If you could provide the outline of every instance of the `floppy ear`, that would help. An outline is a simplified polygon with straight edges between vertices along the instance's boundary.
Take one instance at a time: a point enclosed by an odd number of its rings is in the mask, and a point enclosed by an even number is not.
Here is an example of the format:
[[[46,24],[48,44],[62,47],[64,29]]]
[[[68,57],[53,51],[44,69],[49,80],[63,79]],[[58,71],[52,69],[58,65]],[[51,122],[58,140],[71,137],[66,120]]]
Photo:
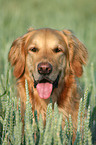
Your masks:
[[[87,50],[84,45],[80,42],[78,38],[75,37],[71,31],[67,30],[63,30],[64,37],[66,42],[69,49],[69,56],[70,66],[72,73],[76,75],[78,77],[80,77],[82,75],[83,71],[83,70],[82,66],[85,65],[88,57],[88,53]]]
[[[12,66],[14,66],[14,73],[13,71],[14,76],[18,79],[19,78],[24,74],[25,64],[25,53],[24,46],[24,42],[22,37],[20,37],[16,39],[13,43],[10,50],[8,55],[8,59]]]

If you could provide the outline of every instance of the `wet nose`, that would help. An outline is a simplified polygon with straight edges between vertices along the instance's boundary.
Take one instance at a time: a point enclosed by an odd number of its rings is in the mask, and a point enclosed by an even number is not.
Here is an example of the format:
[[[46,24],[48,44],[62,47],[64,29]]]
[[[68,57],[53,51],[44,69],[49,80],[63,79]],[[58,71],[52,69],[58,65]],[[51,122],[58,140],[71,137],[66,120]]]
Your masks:
[[[44,75],[49,75],[52,71],[52,65],[50,63],[46,62],[42,62],[40,63],[39,63],[37,68],[39,73],[39,74]]]

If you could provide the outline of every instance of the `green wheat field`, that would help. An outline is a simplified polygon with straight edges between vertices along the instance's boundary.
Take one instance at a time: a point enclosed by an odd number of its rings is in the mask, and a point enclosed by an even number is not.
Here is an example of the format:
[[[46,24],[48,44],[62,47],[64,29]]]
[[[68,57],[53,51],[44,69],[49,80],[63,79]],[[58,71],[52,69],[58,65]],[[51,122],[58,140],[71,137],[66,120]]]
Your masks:
[[[65,119],[65,125],[64,129],[61,128],[62,120],[62,114],[59,114],[57,104],[55,104],[53,113],[52,108],[52,103],[49,104],[47,110],[47,120],[45,128],[43,127],[42,115],[38,121],[37,117],[37,113],[35,110],[34,114],[35,118],[33,120],[33,115],[31,109],[29,101],[28,89],[27,80],[25,83],[27,100],[26,104],[27,108],[25,114],[25,129],[24,127],[25,133],[22,139],[22,125],[20,111],[20,100],[18,103],[18,111],[17,108],[17,104],[15,80],[12,74],[12,70],[8,62],[8,53],[11,45],[14,40],[18,37],[22,35],[27,32],[28,28],[32,27],[35,28],[45,28],[47,27],[60,30],[67,29],[72,30],[77,37],[83,42],[88,50],[89,54],[88,62],[86,67],[84,67],[84,73],[82,77],[79,81],[83,94],[82,98],[80,102],[78,113],[78,125],[77,129],[76,138],[74,145],[96,145],[96,1],[94,0],[0,0],[0,145],[45,145],[72,145],[72,141],[73,129],[71,117],[69,114],[69,121]],[[86,113],[86,118],[84,121],[84,116]],[[83,118],[81,122],[81,117]]]

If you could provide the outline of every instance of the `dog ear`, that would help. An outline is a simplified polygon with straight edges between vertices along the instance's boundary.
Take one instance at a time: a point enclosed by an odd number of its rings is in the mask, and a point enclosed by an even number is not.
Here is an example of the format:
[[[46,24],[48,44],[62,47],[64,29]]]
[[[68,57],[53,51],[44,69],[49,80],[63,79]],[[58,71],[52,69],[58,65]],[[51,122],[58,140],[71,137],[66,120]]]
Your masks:
[[[14,71],[13,72],[14,76],[18,79],[19,78],[23,75],[25,68],[25,54],[24,45],[24,41],[22,37],[17,38],[14,42],[13,42],[10,50],[8,55],[8,59],[12,66],[14,66]]]
[[[77,76],[77,77],[81,77],[83,72],[83,70],[82,66],[85,65],[88,57],[88,53],[87,50],[84,45],[80,42],[78,38],[75,37],[71,31],[67,30],[63,30],[64,37],[66,42],[69,49],[69,58],[71,70],[71,72]]]

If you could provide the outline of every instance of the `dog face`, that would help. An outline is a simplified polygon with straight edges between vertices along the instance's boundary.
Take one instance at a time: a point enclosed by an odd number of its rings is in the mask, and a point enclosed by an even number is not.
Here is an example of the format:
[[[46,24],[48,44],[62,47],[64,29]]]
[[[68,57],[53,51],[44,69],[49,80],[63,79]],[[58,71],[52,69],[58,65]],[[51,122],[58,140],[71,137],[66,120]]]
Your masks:
[[[66,66],[66,61],[68,53],[68,49],[65,42],[63,37],[57,32],[53,30],[45,29],[43,30],[39,30],[35,32],[34,33],[30,38],[27,48],[28,50],[26,61],[28,68],[30,77],[33,77],[34,81],[34,87],[37,88],[40,98],[44,98],[45,99],[49,98],[54,88],[58,87],[58,83],[59,79],[61,76],[61,71],[63,74]]]
[[[54,90],[54,88],[58,88],[58,82],[59,84],[64,81],[65,77],[69,75],[69,74],[73,74],[77,77],[81,76],[83,71],[82,69],[82,65],[86,63],[87,55],[87,51],[83,44],[69,31],[68,30],[60,31],[55,30],[45,28],[47,29],[30,30],[28,33],[14,41],[12,45],[11,49],[9,53],[9,62],[10,60],[12,66],[14,66],[14,73],[15,77],[20,79],[24,74],[28,75],[30,78],[34,83],[34,88],[36,88],[40,98],[47,99],[50,97]]]

